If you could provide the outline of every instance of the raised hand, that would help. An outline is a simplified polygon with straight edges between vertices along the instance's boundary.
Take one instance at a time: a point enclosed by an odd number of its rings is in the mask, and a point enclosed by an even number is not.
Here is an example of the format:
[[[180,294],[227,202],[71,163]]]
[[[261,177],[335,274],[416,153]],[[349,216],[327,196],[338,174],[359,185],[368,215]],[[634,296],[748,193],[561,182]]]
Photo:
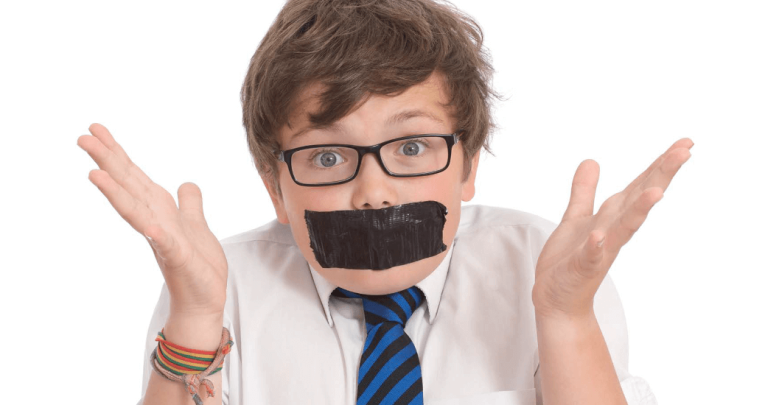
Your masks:
[[[574,176],[569,205],[559,225],[547,241],[540,254],[536,269],[536,279],[531,296],[538,316],[586,317],[592,313],[594,296],[621,248],[625,245],[644,222],[650,210],[662,197],[669,184],[679,169],[691,156],[689,149],[694,145],[688,137],[677,141],[648,168],[622,191],[607,199],[593,216],[595,192],[599,176],[599,165],[593,160],[586,160],[580,164]]]
[[[115,209],[134,229],[147,238],[164,277],[171,296],[171,313],[178,316],[222,316],[226,298],[227,262],[221,244],[209,229],[203,214],[201,190],[193,183],[183,183],[178,190],[178,207],[171,194],[151,180],[140,168],[136,166],[106,128],[99,124],[93,124],[88,128],[92,135],[81,135],[76,143],[90,155],[100,168],[90,172],[88,178],[104,195]]]

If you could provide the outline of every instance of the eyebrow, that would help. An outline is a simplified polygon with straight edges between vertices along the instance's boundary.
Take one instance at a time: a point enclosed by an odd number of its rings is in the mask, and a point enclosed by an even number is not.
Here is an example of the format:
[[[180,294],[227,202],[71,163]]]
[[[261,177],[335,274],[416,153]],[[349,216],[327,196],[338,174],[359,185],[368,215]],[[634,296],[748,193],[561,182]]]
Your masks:
[[[439,123],[443,123],[443,120],[432,114],[424,110],[412,109],[414,110],[407,110],[401,111],[392,116],[386,120],[386,126],[394,125],[395,124],[399,124],[407,120],[414,118],[423,117],[428,118],[435,121]]]
[[[335,132],[345,133],[345,128],[337,122],[327,125],[310,125],[300,130],[291,136],[290,140],[294,140],[304,135],[308,131],[320,129]]]
[[[424,117],[440,123],[444,121],[431,113],[424,110],[414,109],[408,109],[397,113],[388,118],[385,122],[385,126],[400,124],[410,119]],[[328,125],[310,125],[300,130],[291,136],[291,140],[294,140],[300,137],[309,131],[319,129],[334,132],[346,133],[345,127],[336,122]]]

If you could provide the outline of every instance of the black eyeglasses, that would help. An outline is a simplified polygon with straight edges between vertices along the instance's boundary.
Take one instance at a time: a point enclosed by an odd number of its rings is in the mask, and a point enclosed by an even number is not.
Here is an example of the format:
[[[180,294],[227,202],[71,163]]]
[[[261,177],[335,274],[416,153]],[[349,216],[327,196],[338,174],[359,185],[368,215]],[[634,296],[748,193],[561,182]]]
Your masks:
[[[375,145],[364,146],[337,144],[309,145],[279,152],[278,160],[286,163],[294,182],[299,185],[312,187],[342,184],[353,180],[358,174],[363,156],[368,153],[375,154],[380,165],[387,174],[394,177],[413,177],[430,175],[442,172],[448,168],[451,158],[452,146],[459,142],[459,138],[465,131],[461,130],[451,134],[426,134],[406,136],[389,140]]]

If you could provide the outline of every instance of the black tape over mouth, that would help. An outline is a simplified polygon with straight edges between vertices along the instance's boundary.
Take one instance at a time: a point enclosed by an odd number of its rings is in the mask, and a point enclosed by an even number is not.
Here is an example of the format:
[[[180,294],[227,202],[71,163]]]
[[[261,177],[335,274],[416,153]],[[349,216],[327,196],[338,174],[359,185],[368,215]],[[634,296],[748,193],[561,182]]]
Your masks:
[[[365,269],[382,270],[410,263],[434,256],[446,250],[447,246],[443,242],[443,231],[448,211],[444,205],[435,201],[425,201],[372,210],[346,210],[322,212],[305,210],[305,215],[311,246],[318,263],[325,268]]]

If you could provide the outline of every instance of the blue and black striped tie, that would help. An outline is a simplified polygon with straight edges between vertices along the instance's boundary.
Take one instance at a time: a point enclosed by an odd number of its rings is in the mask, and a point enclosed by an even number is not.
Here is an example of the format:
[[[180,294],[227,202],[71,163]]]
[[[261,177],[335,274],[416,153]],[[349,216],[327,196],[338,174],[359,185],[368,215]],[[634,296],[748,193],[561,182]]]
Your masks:
[[[424,301],[424,295],[418,287],[411,287],[407,290],[387,295],[362,295],[339,288],[335,289],[332,294],[339,297],[362,299],[366,323],[367,335],[359,366],[357,398],[357,405],[387,404],[404,405],[423,405],[423,389],[419,357],[411,340],[406,334],[403,327],[416,308]]]

